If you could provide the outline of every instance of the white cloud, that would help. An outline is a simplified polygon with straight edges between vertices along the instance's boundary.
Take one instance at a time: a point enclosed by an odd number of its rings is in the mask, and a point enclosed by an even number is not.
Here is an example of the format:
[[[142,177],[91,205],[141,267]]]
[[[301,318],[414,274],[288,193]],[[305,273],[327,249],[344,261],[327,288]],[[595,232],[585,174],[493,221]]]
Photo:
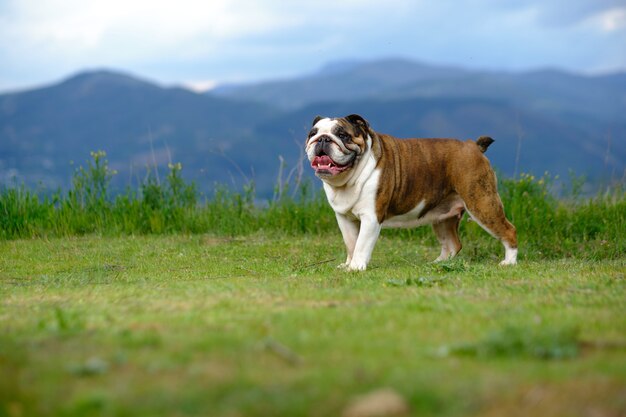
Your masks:
[[[548,65],[573,68],[593,62],[624,66],[624,54],[615,53],[617,40],[626,28],[626,13],[621,0],[467,0],[430,2],[423,0],[388,0],[383,4],[377,0],[203,0],[0,0],[0,91],[11,85],[47,82],[88,67],[111,67],[125,70],[170,84],[202,85],[202,80],[233,81],[285,76],[312,71],[330,60],[351,58],[370,59],[386,55],[400,56],[450,64],[502,68],[523,68]]]
[[[218,82],[214,80],[189,80],[182,83],[182,86],[190,90],[195,92],[202,93],[211,90],[217,86]]]
[[[226,0],[199,1],[195,0],[180,0],[174,1],[158,0],[12,0],[6,8],[8,13],[0,18],[1,27],[0,33],[6,42],[27,49],[35,49],[39,52],[80,54],[121,46],[119,39],[123,39],[128,48],[157,50],[179,45],[183,42],[202,37],[209,43],[263,32],[291,25],[272,12],[260,6],[258,2],[249,0],[237,2]]]
[[[246,0],[21,0],[7,0],[4,13],[0,17],[0,33],[9,36],[15,41],[22,41],[34,45],[75,49],[92,49],[105,45],[109,37],[129,36],[131,44],[133,39],[169,44],[204,36],[213,41],[243,37],[261,33],[274,32],[308,23],[312,24],[310,31],[323,26],[329,22],[351,24],[366,12],[380,14],[380,3],[373,0],[345,0],[341,2],[330,0],[285,2],[276,0],[264,1]],[[385,14],[394,9],[399,12],[412,3],[408,0],[389,0],[385,6]]]
[[[616,8],[605,11],[596,16],[593,16],[592,20],[605,32],[614,32],[626,28],[626,7],[622,8]],[[626,43],[624,46],[626,47]]]

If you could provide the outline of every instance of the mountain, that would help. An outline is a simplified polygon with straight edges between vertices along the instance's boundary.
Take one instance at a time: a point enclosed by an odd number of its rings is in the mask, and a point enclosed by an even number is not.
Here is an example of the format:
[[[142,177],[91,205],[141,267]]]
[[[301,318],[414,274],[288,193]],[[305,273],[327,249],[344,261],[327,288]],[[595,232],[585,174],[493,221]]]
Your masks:
[[[259,121],[275,115],[276,111],[268,105],[235,102],[231,100],[196,93],[180,88],[164,88],[128,75],[109,71],[95,71],[79,74],[51,87],[0,96],[0,170],[6,177],[16,173],[28,183],[42,181],[49,186],[67,185],[72,171],[70,162],[81,163],[88,159],[90,151],[101,149],[106,150],[112,166],[120,172],[119,177],[127,184],[132,177],[145,175],[147,165],[156,164],[163,168],[170,161],[183,163],[185,173],[201,181],[212,183],[217,179],[224,180],[224,172],[237,170],[228,159],[233,158],[245,170],[260,156],[264,158],[275,157],[264,149],[254,149],[248,145],[254,138],[253,125]]]
[[[216,182],[239,185],[247,179],[254,179],[261,196],[271,195],[282,155],[292,167],[298,160],[306,134],[315,115],[339,116],[358,112],[368,119],[375,130],[401,137],[457,137],[462,139],[488,135],[497,139],[487,154],[497,169],[506,175],[529,172],[541,175],[546,171],[566,177],[569,169],[594,179],[623,178],[626,165],[626,73],[597,76],[587,76],[554,70],[515,73],[472,71],[459,68],[435,66],[399,59],[374,61],[345,61],[327,64],[314,73],[297,78],[247,85],[230,85],[202,94],[179,88],[167,88],[131,75],[105,70],[84,72],[47,87],[23,92],[0,95],[0,182],[11,182],[12,176],[31,185],[41,182],[48,188],[68,185],[76,165],[85,163],[90,151],[102,149],[107,151],[111,167],[119,171],[115,186],[135,185],[145,175],[147,166],[159,165],[163,173],[168,162],[182,162],[184,176],[196,181],[200,189],[209,192]]]
[[[431,66],[402,59],[386,59],[369,62],[354,62],[346,61],[327,64],[319,71],[313,74],[290,80],[279,80],[236,87],[232,85],[225,89],[217,89],[210,92],[219,96],[248,101],[271,103],[283,109],[288,110],[318,101],[348,101],[366,97],[375,98],[388,95],[409,84],[423,81],[444,79],[455,80],[470,73],[465,70],[451,67]]]
[[[351,101],[365,98],[374,100],[412,97],[435,98],[451,98],[456,97],[501,99],[518,106],[541,112],[545,111],[560,115],[576,114],[589,115],[600,120],[626,119],[626,72],[600,76],[584,76],[557,70],[542,70],[519,73],[472,71],[453,67],[433,66],[402,59],[388,59],[362,63],[346,62],[326,65],[320,72],[290,80],[280,80],[247,85],[233,86],[223,90],[217,89],[213,93],[217,95],[241,100],[271,103],[284,109],[292,109],[320,101]]]

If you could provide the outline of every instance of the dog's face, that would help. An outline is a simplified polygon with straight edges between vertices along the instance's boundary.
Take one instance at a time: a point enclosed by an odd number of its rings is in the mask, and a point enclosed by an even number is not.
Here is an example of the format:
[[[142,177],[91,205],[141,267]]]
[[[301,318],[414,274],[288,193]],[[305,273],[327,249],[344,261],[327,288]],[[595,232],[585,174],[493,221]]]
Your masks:
[[[341,118],[324,118],[317,116],[314,120],[306,142],[306,152],[312,167],[315,171],[316,176],[327,182],[341,182],[342,179],[349,178],[351,172],[368,148],[370,140],[368,140],[369,130],[369,123],[359,115],[351,115]]]

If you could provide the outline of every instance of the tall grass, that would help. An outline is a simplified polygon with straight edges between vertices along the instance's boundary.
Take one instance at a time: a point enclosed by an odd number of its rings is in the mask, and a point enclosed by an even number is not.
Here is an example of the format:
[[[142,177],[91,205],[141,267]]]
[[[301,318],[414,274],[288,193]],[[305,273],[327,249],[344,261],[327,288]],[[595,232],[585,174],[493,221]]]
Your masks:
[[[110,169],[104,151],[92,152],[86,167],[79,167],[74,173],[70,190],[66,194],[59,189],[51,195],[36,192],[22,185],[0,187],[0,239],[7,239],[79,235],[93,233],[108,235],[131,234],[190,233],[212,233],[220,235],[241,235],[263,230],[273,230],[289,233],[318,233],[332,229],[334,218],[322,195],[313,191],[310,183],[302,182],[294,195],[281,191],[278,198],[263,206],[255,204],[256,198],[254,183],[249,183],[240,191],[235,191],[223,186],[217,186],[211,199],[202,195],[193,183],[186,182],[181,175],[182,167],[181,163],[169,164],[167,176],[159,181],[154,171],[149,171],[137,189],[126,188],[122,193],[112,194],[110,184],[116,172]]]
[[[321,192],[314,189],[311,183],[297,180],[297,188],[286,192],[290,184],[281,182],[276,198],[264,205],[256,204],[255,184],[251,183],[238,192],[219,185],[210,198],[202,195],[193,183],[185,182],[180,164],[168,164],[168,175],[160,181],[153,172],[148,172],[138,189],[127,189],[112,196],[110,184],[115,172],[109,168],[105,152],[92,152],[86,167],[79,167],[74,174],[71,189],[65,193],[59,190],[51,195],[43,195],[22,185],[6,186],[0,189],[0,239],[11,239],[78,235],[95,233],[106,235],[178,233],[207,233],[232,236],[249,234],[261,231],[291,234],[312,234],[338,233],[334,215]],[[626,251],[626,195],[622,187],[617,186],[592,198],[581,198],[576,185],[563,198],[556,198],[551,191],[551,180],[547,175],[538,179],[527,174],[517,179],[500,180],[499,189],[509,218],[517,228],[522,253],[530,257],[581,256],[587,258],[612,258],[622,256]],[[461,226],[464,243],[476,239],[480,245],[499,245],[474,223],[464,221]],[[408,231],[388,231],[384,233],[419,240],[433,238],[427,227]]]
[[[581,178],[572,178],[570,189],[558,199],[551,191],[553,181],[547,174],[538,179],[531,175],[524,174],[518,179],[505,179],[501,181],[499,190],[508,217],[517,228],[518,235],[527,253],[532,252],[537,255],[547,257],[554,255],[579,256],[590,258],[623,257],[626,252],[626,193],[622,184],[617,184],[603,193],[599,193],[593,197],[581,197],[580,190],[582,185]]]

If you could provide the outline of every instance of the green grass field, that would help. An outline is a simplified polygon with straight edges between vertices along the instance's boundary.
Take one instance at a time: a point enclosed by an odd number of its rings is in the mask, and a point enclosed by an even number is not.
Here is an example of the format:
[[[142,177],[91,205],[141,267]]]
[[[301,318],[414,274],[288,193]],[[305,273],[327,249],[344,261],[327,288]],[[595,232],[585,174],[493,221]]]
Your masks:
[[[384,234],[375,250],[370,271],[351,274],[334,269],[345,257],[338,230],[327,233],[291,236],[263,232],[235,238],[207,235],[95,236],[0,241],[0,416],[339,416],[356,396],[381,388],[392,388],[408,401],[411,416],[626,416],[626,257],[604,246],[623,246],[624,242],[590,241],[580,250],[609,255],[587,257],[583,252],[557,258],[524,255],[524,241],[520,242],[520,264],[515,267],[498,267],[503,248],[465,237],[462,254],[456,260],[440,264],[429,263],[439,252],[433,239]]]

